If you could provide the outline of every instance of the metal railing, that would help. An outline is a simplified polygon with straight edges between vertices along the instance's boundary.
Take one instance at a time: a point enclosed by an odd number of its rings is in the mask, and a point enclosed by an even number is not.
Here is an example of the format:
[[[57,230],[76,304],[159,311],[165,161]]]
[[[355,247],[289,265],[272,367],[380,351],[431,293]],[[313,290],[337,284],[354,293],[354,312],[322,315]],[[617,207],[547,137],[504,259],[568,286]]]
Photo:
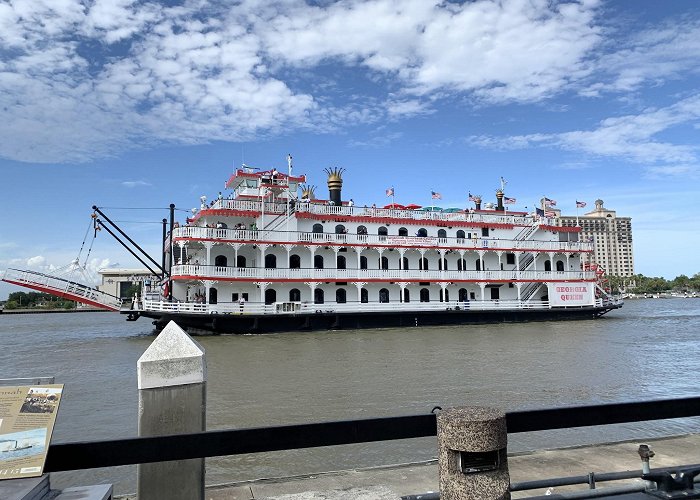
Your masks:
[[[291,425],[258,428],[219,430],[188,434],[55,444],[50,446],[44,471],[50,472],[136,464],[275,451],[436,436],[437,426],[435,414],[418,415]],[[687,398],[519,411],[505,413],[508,434],[537,431],[700,416],[700,396]]]

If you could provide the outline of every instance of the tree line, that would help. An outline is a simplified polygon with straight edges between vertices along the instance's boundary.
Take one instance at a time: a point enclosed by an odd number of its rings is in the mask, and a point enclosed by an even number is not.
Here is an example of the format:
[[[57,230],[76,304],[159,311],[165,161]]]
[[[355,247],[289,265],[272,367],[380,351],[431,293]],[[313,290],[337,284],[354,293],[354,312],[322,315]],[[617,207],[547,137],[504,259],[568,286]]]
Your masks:
[[[47,309],[72,309],[76,307],[76,302],[49,294],[38,292],[21,292],[14,292],[9,294],[8,299],[5,303],[4,307],[9,310],[14,309],[36,308]]]
[[[667,280],[661,277],[647,277],[640,274],[635,275],[631,278],[625,278],[613,276],[609,277],[611,287],[614,292],[622,290],[639,294],[646,293],[659,293],[667,291],[671,291],[683,293],[700,292],[700,273],[696,273],[691,277],[682,274],[671,280]],[[634,286],[628,285],[633,282]]]

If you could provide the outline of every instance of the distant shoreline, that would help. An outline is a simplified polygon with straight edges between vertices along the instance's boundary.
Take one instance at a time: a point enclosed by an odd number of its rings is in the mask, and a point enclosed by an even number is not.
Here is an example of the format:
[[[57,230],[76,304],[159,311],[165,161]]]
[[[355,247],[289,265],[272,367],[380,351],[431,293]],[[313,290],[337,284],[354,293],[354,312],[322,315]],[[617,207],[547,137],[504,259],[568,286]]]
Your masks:
[[[0,309],[0,314],[23,314],[58,313],[73,313],[96,312],[115,312],[103,309],[97,308],[63,309],[49,309],[34,308],[30,309]]]

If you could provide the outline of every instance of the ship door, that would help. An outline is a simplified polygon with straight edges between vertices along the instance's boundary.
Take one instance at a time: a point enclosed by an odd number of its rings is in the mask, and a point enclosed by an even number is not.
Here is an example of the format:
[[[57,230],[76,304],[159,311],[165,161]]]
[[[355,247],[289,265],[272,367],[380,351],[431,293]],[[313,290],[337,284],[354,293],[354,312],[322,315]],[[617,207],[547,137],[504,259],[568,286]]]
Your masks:
[[[496,287],[492,288],[490,288],[490,295],[491,300],[499,300],[500,296],[500,289]]]
[[[217,304],[217,298],[218,292],[216,288],[210,288],[209,293],[209,304]]]

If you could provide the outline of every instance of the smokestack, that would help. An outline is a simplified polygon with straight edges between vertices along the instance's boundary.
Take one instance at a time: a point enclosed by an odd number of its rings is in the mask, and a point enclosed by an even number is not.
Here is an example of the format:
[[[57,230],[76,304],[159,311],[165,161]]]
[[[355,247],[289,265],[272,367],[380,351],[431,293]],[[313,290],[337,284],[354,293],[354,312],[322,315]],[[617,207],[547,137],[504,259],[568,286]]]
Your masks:
[[[481,210],[481,204],[482,200],[481,195],[476,195],[475,197],[474,195],[475,209],[476,210]]]
[[[496,192],[497,201],[497,205],[496,210],[499,211],[504,211],[503,199],[504,195],[503,191],[499,189]]]
[[[323,169],[328,174],[328,178],[327,182],[329,190],[329,200],[339,207],[342,203],[341,198],[342,182],[342,174],[345,170],[342,168],[336,168],[329,169]]]

